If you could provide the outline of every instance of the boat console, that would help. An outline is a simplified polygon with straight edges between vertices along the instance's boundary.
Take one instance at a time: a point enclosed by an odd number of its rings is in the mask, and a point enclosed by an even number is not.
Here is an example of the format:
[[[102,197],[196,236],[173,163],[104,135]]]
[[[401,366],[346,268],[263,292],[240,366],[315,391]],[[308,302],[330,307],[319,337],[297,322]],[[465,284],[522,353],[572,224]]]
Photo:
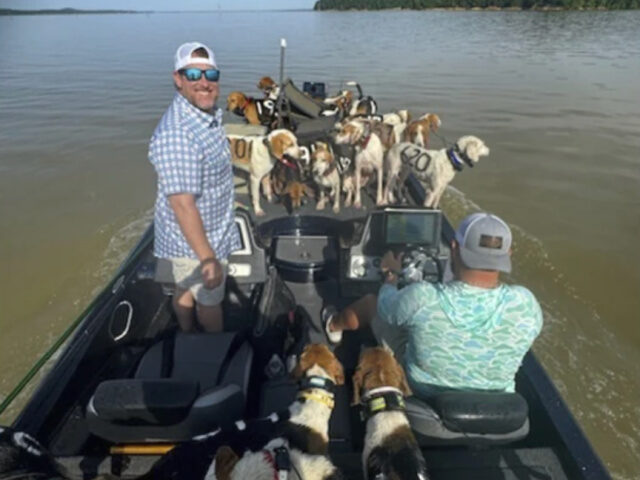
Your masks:
[[[407,283],[425,280],[433,282],[442,281],[444,268],[448,255],[448,249],[442,245],[442,211],[413,207],[391,207],[371,212],[368,216],[361,239],[349,249],[346,276],[349,280],[365,282],[378,282],[382,280],[380,265],[383,255],[390,250],[403,256],[401,280]]]

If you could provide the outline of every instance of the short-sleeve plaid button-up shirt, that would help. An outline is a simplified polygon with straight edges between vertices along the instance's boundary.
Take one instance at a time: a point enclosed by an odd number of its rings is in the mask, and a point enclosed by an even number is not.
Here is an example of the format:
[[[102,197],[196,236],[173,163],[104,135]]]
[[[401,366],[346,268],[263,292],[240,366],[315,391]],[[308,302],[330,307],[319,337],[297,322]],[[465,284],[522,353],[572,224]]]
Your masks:
[[[174,99],[161,119],[152,136],[149,148],[149,160],[156,170],[158,181],[154,220],[154,256],[162,258],[197,258],[196,254],[188,244],[181,230],[168,198],[172,194],[185,193],[194,194],[196,201],[196,206],[200,214],[208,240],[218,259],[226,259],[230,253],[240,247],[239,235],[234,220],[234,200],[233,177],[229,147],[221,122],[223,112],[218,107],[212,115],[198,109],[177,92]]]

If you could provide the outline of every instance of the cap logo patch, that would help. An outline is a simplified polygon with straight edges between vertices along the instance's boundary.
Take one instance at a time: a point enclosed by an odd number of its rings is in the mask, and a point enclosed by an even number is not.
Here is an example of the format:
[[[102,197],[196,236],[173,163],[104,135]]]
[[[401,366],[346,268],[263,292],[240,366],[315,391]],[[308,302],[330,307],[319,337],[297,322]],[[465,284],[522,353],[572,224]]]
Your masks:
[[[481,247],[493,249],[501,249],[503,245],[503,237],[486,235],[480,235],[479,246]]]

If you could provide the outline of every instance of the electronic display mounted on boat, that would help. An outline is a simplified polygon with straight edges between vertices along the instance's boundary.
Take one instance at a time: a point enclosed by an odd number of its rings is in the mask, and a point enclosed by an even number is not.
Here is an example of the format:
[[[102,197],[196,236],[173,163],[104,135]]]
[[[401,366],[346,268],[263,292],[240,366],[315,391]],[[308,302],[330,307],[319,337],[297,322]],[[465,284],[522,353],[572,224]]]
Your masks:
[[[441,212],[437,210],[415,209],[386,209],[384,212],[384,234],[385,244],[388,248],[393,249],[404,248],[410,246],[419,246],[436,252],[439,248],[441,229]]]

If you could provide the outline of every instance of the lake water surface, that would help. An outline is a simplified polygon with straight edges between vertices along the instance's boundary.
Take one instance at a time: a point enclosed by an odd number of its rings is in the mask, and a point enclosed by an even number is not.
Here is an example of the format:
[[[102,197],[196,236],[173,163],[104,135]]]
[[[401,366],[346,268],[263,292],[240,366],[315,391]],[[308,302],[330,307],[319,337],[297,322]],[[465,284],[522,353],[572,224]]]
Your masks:
[[[171,69],[174,50],[182,41],[201,40],[214,48],[222,74],[222,97],[236,88],[255,95],[257,80],[266,73],[277,79],[280,36],[288,39],[286,71],[298,84],[306,80],[326,81],[330,92],[337,92],[346,81],[356,79],[386,112],[406,107],[416,116],[429,111],[441,115],[442,133],[450,142],[464,134],[478,135],[491,147],[491,154],[475,168],[458,174],[442,205],[453,222],[478,209],[496,212],[514,229],[514,272],[509,280],[526,285],[537,295],[545,312],[545,325],[535,350],[615,478],[637,479],[640,465],[640,195],[640,12],[259,12],[0,17],[0,366],[0,399],[9,392],[33,362],[71,322],[107,280],[150,221],[155,191],[155,175],[147,160],[148,138],[172,97]],[[0,422],[6,424],[16,412],[17,405]]]

